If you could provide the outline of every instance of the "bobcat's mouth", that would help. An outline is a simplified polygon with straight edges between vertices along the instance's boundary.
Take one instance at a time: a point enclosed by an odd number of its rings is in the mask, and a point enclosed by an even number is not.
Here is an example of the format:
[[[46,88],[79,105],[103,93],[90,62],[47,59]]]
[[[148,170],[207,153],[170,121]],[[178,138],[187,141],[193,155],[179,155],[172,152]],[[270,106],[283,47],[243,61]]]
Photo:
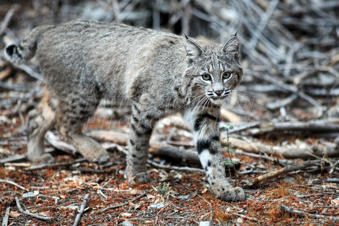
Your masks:
[[[207,91],[206,95],[207,95],[213,104],[220,105],[225,101],[226,97],[230,94],[230,90],[222,90],[224,91],[220,92]]]
[[[217,105],[220,105],[225,101],[226,97],[227,96],[217,96],[219,97],[214,96],[213,97],[209,97],[209,98],[211,101],[213,103]]]

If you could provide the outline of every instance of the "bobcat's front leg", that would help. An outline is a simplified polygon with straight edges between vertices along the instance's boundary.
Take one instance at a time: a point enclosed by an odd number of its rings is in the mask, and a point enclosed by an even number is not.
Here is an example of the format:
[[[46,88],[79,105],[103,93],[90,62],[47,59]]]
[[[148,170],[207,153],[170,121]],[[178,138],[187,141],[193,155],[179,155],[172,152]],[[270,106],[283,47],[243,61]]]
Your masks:
[[[151,180],[147,172],[147,165],[146,167],[148,156],[149,142],[152,132],[152,128],[153,126],[151,120],[144,116],[140,108],[136,102],[132,106],[132,114],[130,127],[129,150],[127,158],[127,170],[126,175],[128,184],[131,186],[135,185],[137,182],[142,183],[147,183]]]
[[[216,196],[224,201],[239,201],[245,199],[245,195],[243,189],[239,187],[232,187],[228,182],[225,177],[225,168],[223,158],[222,149],[220,145],[219,126],[218,128],[219,109],[211,108],[213,109],[207,109],[203,112],[198,110],[193,111],[192,109],[186,111],[184,117],[189,123],[193,131],[195,141],[199,156],[202,166],[206,172],[207,178],[212,190],[216,195]]]

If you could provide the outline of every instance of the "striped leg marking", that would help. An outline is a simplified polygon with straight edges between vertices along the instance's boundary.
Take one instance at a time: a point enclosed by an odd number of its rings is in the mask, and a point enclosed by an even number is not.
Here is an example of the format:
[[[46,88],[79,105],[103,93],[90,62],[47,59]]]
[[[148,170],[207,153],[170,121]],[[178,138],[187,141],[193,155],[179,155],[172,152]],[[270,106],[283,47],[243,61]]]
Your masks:
[[[127,169],[126,173],[128,185],[132,186],[138,183],[147,183],[151,180],[147,172],[147,165],[146,167],[148,156],[149,142],[152,132],[152,126],[153,128],[152,120],[143,115],[138,105],[135,102],[132,106],[132,114],[130,128],[129,148],[129,152],[127,158]]]
[[[245,195],[242,189],[238,187],[234,188],[229,184],[225,177],[225,169],[222,149],[220,145],[220,141],[218,123],[219,113],[215,111],[206,109],[206,111],[202,113],[200,112],[194,112],[191,110],[185,111],[184,117],[189,123],[193,131],[196,146],[202,166],[206,172],[207,178],[212,190],[216,195],[216,196],[224,201],[237,201],[245,199]]]

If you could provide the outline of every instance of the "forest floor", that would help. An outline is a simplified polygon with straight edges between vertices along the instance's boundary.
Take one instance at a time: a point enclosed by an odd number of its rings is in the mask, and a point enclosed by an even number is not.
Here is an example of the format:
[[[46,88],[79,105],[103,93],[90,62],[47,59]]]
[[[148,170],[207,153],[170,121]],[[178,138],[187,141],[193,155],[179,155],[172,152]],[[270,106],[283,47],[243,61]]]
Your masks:
[[[49,132],[45,144],[46,150],[53,155],[55,163],[48,165],[34,165],[26,159],[27,132],[26,127],[28,111],[36,107],[43,94],[43,84],[36,61],[17,66],[10,64],[0,55],[0,217],[3,225],[183,225],[339,225],[339,176],[338,121],[338,99],[336,94],[316,95],[309,99],[302,88],[293,91],[292,85],[275,82],[264,76],[260,79],[246,57],[243,62],[245,70],[243,82],[223,110],[223,119],[219,127],[224,127],[222,143],[224,150],[226,172],[231,184],[244,188],[247,198],[243,201],[230,203],[219,200],[210,190],[205,175],[197,159],[192,139],[192,134],[181,121],[180,116],[163,120],[155,127],[152,137],[148,167],[151,177],[151,183],[129,187],[124,178],[130,111],[128,107],[111,106],[109,102],[101,104],[97,112],[84,127],[84,131],[98,141],[108,150],[112,160],[104,165],[89,163],[71,147],[67,145],[55,130]],[[67,17],[56,17],[66,13],[50,0],[46,6],[35,0],[34,6],[24,3],[18,7],[10,4],[0,7],[1,22],[0,35],[3,39],[0,48],[26,34],[35,25],[51,22],[57,23],[78,17],[79,6],[68,6]],[[328,61],[338,66],[339,57],[338,53]],[[329,106],[321,118],[319,114],[319,106]],[[288,105],[278,102],[281,98],[294,99]],[[272,103],[279,103],[282,107],[272,107]],[[336,88],[339,84],[333,83],[332,88]],[[87,9],[86,13],[98,11]],[[318,69],[333,72],[327,68]],[[299,95],[298,102],[293,95]]]
[[[9,215],[9,225],[69,225],[73,224],[85,196],[89,195],[85,209],[78,225],[116,225],[127,221],[133,225],[196,225],[203,221],[209,221],[216,225],[236,224],[245,225],[273,224],[277,225],[300,224],[316,225],[321,224],[335,224],[339,211],[339,187],[334,183],[325,182],[330,177],[334,177],[337,173],[330,174],[325,165],[306,170],[297,170],[263,181],[258,185],[247,188],[245,182],[258,176],[283,168],[277,164],[277,159],[272,156],[268,156],[272,161],[262,158],[255,158],[241,154],[231,153],[233,161],[239,162],[240,166],[235,176],[233,173],[231,183],[235,186],[245,187],[246,201],[231,203],[224,202],[216,198],[209,189],[204,173],[188,170],[184,167],[200,168],[199,164],[190,164],[186,162],[171,161],[153,156],[149,158],[154,162],[169,166],[176,166],[180,169],[163,169],[149,165],[151,180],[150,184],[140,185],[133,188],[129,187],[123,177],[125,168],[125,154],[116,146],[108,142],[101,143],[104,147],[108,147],[111,158],[110,163],[100,167],[96,164],[87,162],[77,154],[72,155],[55,150],[50,144],[46,143],[46,148],[53,151],[55,159],[55,165],[36,167],[26,160],[20,157],[26,153],[26,137],[22,127],[22,121],[27,119],[26,113],[20,117],[15,115],[3,121],[0,131],[1,139],[1,153],[3,160],[15,156],[20,160],[4,163],[0,168],[0,202],[0,216],[5,217],[6,207],[11,207]],[[93,117],[86,127],[84,131],[101,130],[112,130],[124,133],[128,131],[128,116],[121,119],[106,119],[99,117]],[[154,132],[154,136],[168,137],[174,126],[166,126]],[[17,206],[15,199],[16,197],[26,212],[49,218],[52,220],[41,220],[20,211]],[[189,138],[175,134],[174,139],[178,142],[185,142],[189,145]],[[302,213],[290,213],[281,211],[284,205]],[[303,160],[293,160],[293,164],[300,164]],[[230,159],[228,154],[225,150],[225,159]],[[107,206],[112,208],[102,212]],[[186,131],[176,130],[179,134]],[[334,215],[333,219],[326,218]],[[313,217],[317,214],[322,216]]]

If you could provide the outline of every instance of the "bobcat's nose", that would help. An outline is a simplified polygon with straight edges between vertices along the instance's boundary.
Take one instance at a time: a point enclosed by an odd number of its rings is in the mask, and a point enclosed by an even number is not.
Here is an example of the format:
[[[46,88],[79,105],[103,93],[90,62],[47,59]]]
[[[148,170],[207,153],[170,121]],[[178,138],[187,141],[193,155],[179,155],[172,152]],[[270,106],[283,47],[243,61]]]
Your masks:
[[[223,92],[223,90],[217,90],[219,91],[214,91],[219,97]]]

